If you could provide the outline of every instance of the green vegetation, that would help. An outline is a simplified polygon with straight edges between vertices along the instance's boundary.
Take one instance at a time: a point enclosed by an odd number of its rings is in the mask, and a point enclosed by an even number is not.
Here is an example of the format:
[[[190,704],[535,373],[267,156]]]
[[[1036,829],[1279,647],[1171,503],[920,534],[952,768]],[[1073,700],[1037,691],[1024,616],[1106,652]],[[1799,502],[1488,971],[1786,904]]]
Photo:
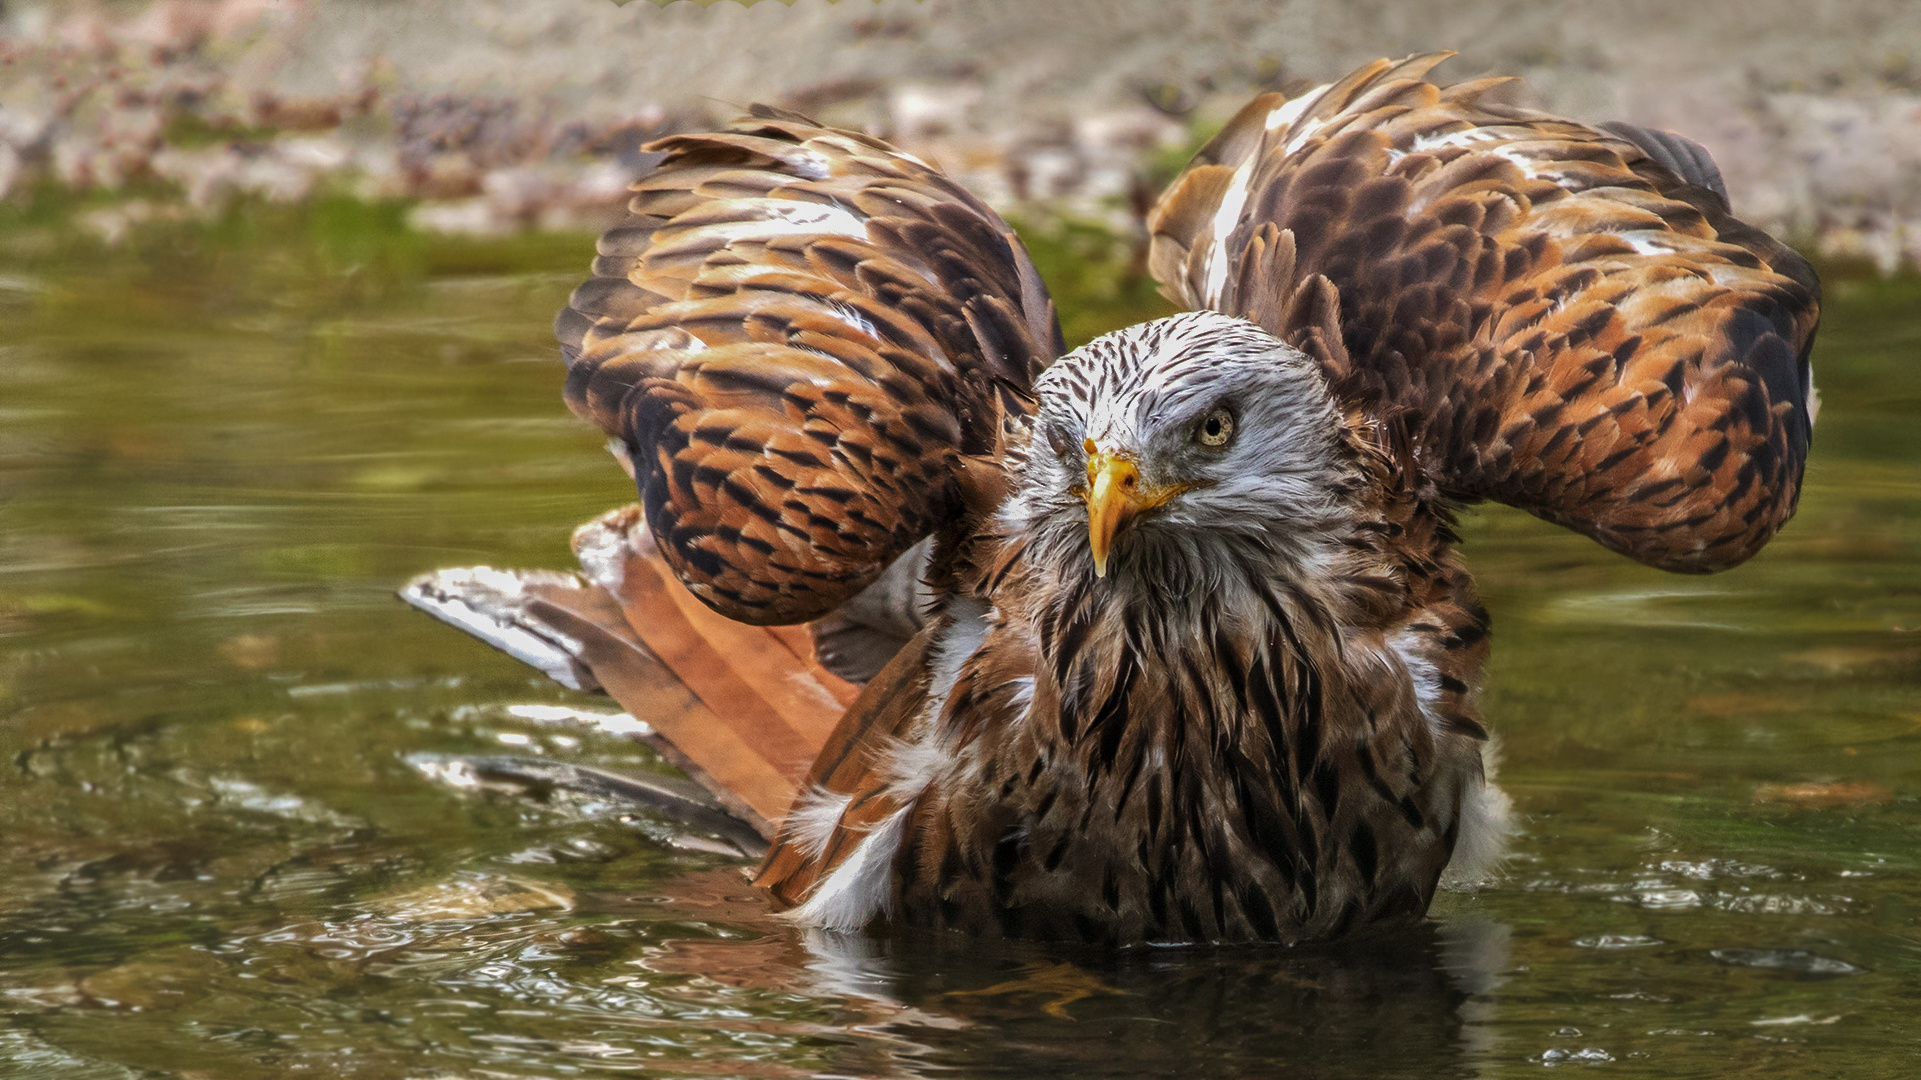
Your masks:
[[[1071,349],[1104,333],[1179,310],[1160,295],[1145,267],[1145,240],[1117,235],[1103,225],[1068,220],[1043,224],[1015,225],[1055,301],[1066,346]]]
[[[210,122],[205,116],[193,111],[181,110],[173,113],[161,133],[161,142],[167,146],[185,149],[234,143],[264,143],[278,134],[278,129],[272,127]]]
[[[289,205],[242,199],[209,220],[160,213],[136,220],[119,244],[111,245],[74,223],[88,213],[121,211],[153,192],[74,194],[48,187],[20,205],[0,203],[0,255],[21,266],[44,270],[85,267],[89,273],[156,281],[221,281],[247,298],[260,299],[290,290],[329,293],[338,302],[370,302],[442,277],[537,272],[586,274],[593,255],[592,236],[569,232],[529,232],[490,237],[445,236],[420,232],[408,224],[409,201],[365,201],[340,192]],[[1175,311],[1145,271],[1145,242],[1089,221],[1017,222],[1018,231],[1054,297],[1068,347],[1075,347],[1100,334]]]
[[[0,256],[19,266],[41,269],[87,266],[94,271],[164,280],[186,275],[199,282],[231,276],[230,286],[257,297],[288,288],[335,290],[343,298],[376,299],[437,277],[576,269],[584,275],[593,256],[592,237],[576,233],[527,232],[493,237],[442,236],[420,232],[407,223],[410,201],[365,201],[343,193],[329,193],[295,205],[240,199],[209,219],[157,212],[136,218],[120,243],[112,246],[75,223],[91,212],[126,210],[138,200],[97,194],[78,196],[47,188],[23,206],[0,205]]]

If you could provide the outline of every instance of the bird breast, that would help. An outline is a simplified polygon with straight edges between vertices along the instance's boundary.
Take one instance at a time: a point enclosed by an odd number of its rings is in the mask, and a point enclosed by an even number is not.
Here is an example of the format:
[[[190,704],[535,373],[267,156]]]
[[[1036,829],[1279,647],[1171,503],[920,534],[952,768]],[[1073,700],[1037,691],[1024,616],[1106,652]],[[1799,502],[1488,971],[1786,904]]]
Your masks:
[[[1249,569],[1231,593],[1148,603],[1109,582],[1082,575],[1043,588],[1009,588],[1022,603],[952,627],[946,646],[976,641],[913,749],[919,787],[898,833],[892,906],[907,922],[1018,936],[1110,942],[1300,940],[1338,936],[1356,924],[1419,918],[1448,858],[1463,777],[1434,767],[1439,747],[1421,714],[1408,667],[1387,648],[1348,657],[1328,611],[1300,590]]]

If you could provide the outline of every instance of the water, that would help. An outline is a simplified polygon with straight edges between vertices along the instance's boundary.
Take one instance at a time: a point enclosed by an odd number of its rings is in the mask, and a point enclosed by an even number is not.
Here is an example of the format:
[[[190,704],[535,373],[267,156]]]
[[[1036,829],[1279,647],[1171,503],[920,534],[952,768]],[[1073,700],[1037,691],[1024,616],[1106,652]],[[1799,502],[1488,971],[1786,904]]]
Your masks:
[[[452,788],[423,772],[420,755],[501,751],[664,772],[647,749],[525,705],[612,711],[400,606],[390,591],[414,572],[454,564],[566,566],[570,526],[631,496],[619,471],[563,407],[547,323],[590,256],[587,237],[435,243],[404,233],[393,212],[331,203],[203,227],[152,230],[114,251],[78,242],[49,217],[0,221],[0,953],[0,1075],[33,1077],[1055,1075],[1509,1076],[1561,1065],[1648,1076],[1911,1076],[1921,1061],[1921,368],[1921,281],[1834,280],[1816,370],[1826,400],[1800,516],[1753,564],[1714,578],[1680,578],[1633,566],[1576,537],[1496,507],[1466,520],[1467,550],[1497,623],[1487,711],[1526,830],[1504,875],[1472,894],[1443,894],[1420,935],[1335,951],[1153,949],[1119,956],[913,936],[840,942],[805,937],[767,918],[729,859],[673,846],[665,824],[582,802]]]

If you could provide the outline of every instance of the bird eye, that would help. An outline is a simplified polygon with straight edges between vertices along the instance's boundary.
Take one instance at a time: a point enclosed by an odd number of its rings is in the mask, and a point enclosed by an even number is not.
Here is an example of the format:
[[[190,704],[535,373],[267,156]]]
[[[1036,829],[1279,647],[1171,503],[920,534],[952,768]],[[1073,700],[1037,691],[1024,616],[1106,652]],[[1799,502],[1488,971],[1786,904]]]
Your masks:
[[[1213,448],[1225,447],[1232,439],[1235,427],[1234,419],[1230,410],[1224,406],[1218,406],[1208,413],[1196,430],[1196,439],[1201,445]]]
[[[1050,447],[1058,458],[1067,461],[1073,450],[1073,443],[1071,437],[1059,427],[1049,424],[1042,426],[1045,436]]]

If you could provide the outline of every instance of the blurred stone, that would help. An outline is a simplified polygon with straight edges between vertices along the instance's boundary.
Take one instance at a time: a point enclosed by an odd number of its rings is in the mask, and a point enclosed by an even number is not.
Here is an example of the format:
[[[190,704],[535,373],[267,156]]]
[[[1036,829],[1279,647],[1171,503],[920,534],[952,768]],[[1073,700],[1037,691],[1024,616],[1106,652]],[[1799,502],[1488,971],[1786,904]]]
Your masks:
[[[178,946],[143,954],[114,967],[79,980],[75,987],[83,1001],[103,1007],[141,1011],[152,1011],[181,1008],[203,997],[223,969],[220,962],[203,950],[190,946]]]
[[[238,634],[222,642],[218,647],[220,654],[236,666],[248,670],[261,670],[279,663],[280,649],[279,639],[273,635],[255,634]]]
[[[445,152],[428,155],[415,155],[408,161],[403,150],[403,167],[410,189],[409,194],[427,198],[446,198],[477,193],[481,187],[481,172],[472,160],[464,154]]]
[[[1372,58],[1448,46],[1463,50],[1442,78],[1516,73],[1527,79],[1503,99],[1588,120],[1620,119],[1682,131],[1715,153],[1742,216],[1832,259],[1862,260],[1887,271],[1921,263],[1921,61],[1893,43],[1921,40],[1921,7],[1902,0],[1842,0],[1816,23],[1788,0],[1643,6],[1633,19],[1591,8],[1519,9],[1485,0],[1441,7],[1404,5],[1390,21],[1354,5],[1304,2],[1280,13],[1264,0],[1219,0],[1202,11],[1150,0],[990,0],[686,7],[600,4],[557,12],[504,0],[420,0],[403,6],[356,0],[171,0],[71,7],[44,0],[0,6],[0,197],[48,179],[71,190],[115,190],[157,177],[202,210],[239,196],[298,201],[325,187],[369,197],[427,199],[417,216],[425,227],[466,232],[599,227],[616,213],[624,184],[650,166],[649,139],[722,121],[753,100],[779,102],[837,124],[886,135],[943,166],[993,206],[1025,216],[1085,217],[1133,230],[1151,196],[1142,179],[1167,151],[1194,142],[1254,93],[1279,86],[1296,94]]]
[[[984,91],[978,83],[962,82],[942,85],[908,83],[895,87],[888,98],[895,137],[907,141],[929,138],[971,128],[971,114],[984,98]]]
[[[1762,784],[1756,788],[1753,799],[1757,803],[1784,803],[1807,808],[1831,808],[1892,802],[1893,793],[1877,784],[1867,781],[1850,782],[1814,782],[1794,784]]]
[[[144,46],[161,55],[184,53],[198,48],[211,33],[217,6],[205,0],[156,0],[131,20],[116,27],[112,35],[121,44]]]
[[[188,215],[183,207],[163,206],[144,199],[137,199],[107,207],[82,212],[75,220],[82,230],[93,235],[109,246],[116,246],[125,241],[137,227],[155,222],[184,220]]]
[[[466,874],[447,881],[369,902],[368,906],[378,914],[395,919],[417,921],[468,920],[540,910],[572,910],[575,901],[571,893],[562,886],[497,875]]]
[[[408,215],[409,226],[422,231],[458,235],[481,236],[499,235],[511,231],[515,223],[497,213],[495,206],[486,198],[474,198],[452,202],[425,202],[413,208]]]
[[[272,16],[287,16],[306,6],[301,0],[223,0],[215,6],[211,22],[215,39],[233,38],[253,30]]]
[[[1821,669],[1837,675],[1868,668],[1888,666],[1912,666],[1921,663],[1921,648],[1896,648],[1868,645],[1856,646],[1838,645],[1819,647],[1783,654],[1782,659]]]

